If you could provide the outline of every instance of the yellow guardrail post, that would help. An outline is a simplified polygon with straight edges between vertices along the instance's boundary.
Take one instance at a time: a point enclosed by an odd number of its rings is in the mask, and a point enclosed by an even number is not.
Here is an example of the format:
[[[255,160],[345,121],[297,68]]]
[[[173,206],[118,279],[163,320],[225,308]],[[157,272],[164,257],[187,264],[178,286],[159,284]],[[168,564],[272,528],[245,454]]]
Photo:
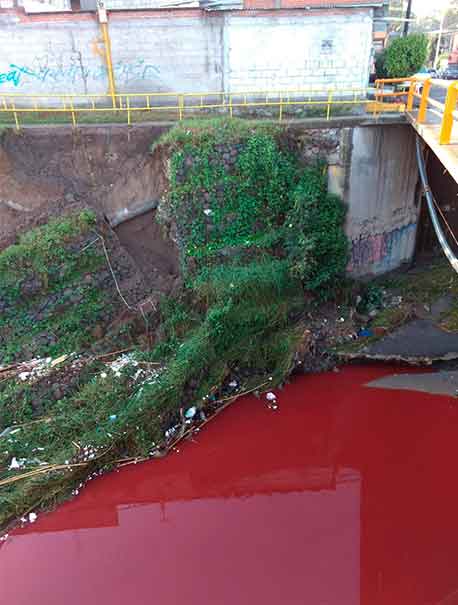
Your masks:
[[[279,119],[280,123],[282,121],[283,109],[283,96],[281,92],[280,91],[279,106]]]
[[[11,104],[12,107],[16,130],[19,131],[20,129],[20,127],[15,105],[13,100]]]
[[[113,107],[116,108],[116,95],[115,84],[111,51],[111,44],[108,27],[108,18],[106,10],[104,6],[103,0],[97,0],[98,16],[102,34],[105,50],[105,58],[107,69],[109,84],[109,89]]]
[[[184,105],[184,95],[182,94],[180,94],[178,98],[179,119],[180,121],[183,119]]]
[[[458,98],[458,81],[454,81],[448,88],[441,128],[439,142],[441,145],[450,143],[453,125],[453,113],[456,107]]]
[[[431,86],[431,79],[429,79],[424,81],[421,100],[417,119],[418,123],[423,123],[426,119],[428,104],[429,97]]]
[[[73,101],[74,100],[70,99],[70,106],[71,110],[72,124],[73,128],[76,128],[77,123],[76,118],[76,114],[75,114]]]
[[[128,124],[130,127],[131,123],[131,119],[130,102],[130,98],[128,95],[126,98],[126,103],[128,120]]]
[[[412,111],[413,107],[414,98],[417,84],[416,80],[412,79],[409,88],[407,102],[407,111]]]
[[[331,106],[333,95],[333,94],[330,90],[328,94],[327,111],[326,120],[329,121],[330,119],[331,110]]]

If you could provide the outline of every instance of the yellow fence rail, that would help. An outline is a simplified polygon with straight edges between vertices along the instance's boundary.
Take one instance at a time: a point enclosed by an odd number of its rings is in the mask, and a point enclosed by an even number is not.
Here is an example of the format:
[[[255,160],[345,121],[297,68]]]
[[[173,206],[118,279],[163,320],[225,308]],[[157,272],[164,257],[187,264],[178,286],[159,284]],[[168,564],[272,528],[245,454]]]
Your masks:
[[[376,98],[383,100],[385,87],[390,86],[396,90],[387,93],[393,95],[406,96],[406,112],[412,122],[416,125],[429,125],[438,129],[438,144],[443,145],[449,145],[452,141],[453,129],[458,120],[457,104],[458,100],[458,80],[448,83],[430,79],[407,78],[409,79],[382,79],[376,81]],[[432,90],[437,91],[438,87],[446,90],[445,103],[443,103],[432,96]],[[399,86],[404,90],[396,91]]]
[[[166,115],[166,119],[181,119],[201,113],[212,112],[226,113],[231,117],[247,112],[267,108],[273,110],[268,118],[276,117],[280,121],[293,110],[299,108],[310,109],[315,108],[319,114],[327,120],[358,108],[362,114],[369,114],[376,118],[384,111],[399,112],[405,110],[405,103],[400,101],[398,93],[382,92],[374,94],[374,89],[341,89],[330,90],[308,89],[296,89],[272,91],[251,91],[232,93],[215,92],[183,93],[177,92],[113,94],[115,95],[76,94],[24,95],[18,94],[0,94],[0,125],[8,118],[14,122],[15,127],[19,130],[26,121],[26,117],[35,116],[30,121],[36,123],[52,121],[52,116],[60,115],[67,116],[70,123],[76,128],[81,117],[85,118],[88,114],[103,115],[109,118],[115,114],[122,117],[129,126],[135,120],[135,116],[141,113],[154,120],[156,116]]]

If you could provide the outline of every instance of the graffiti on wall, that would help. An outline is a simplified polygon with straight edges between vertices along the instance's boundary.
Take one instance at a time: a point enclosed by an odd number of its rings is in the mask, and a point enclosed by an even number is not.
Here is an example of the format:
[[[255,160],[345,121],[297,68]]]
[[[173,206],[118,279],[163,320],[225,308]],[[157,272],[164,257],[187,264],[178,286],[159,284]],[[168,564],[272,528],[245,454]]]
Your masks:
[[[347,268],[349,272],[361,273],[367,270],[367,272],[375,271],[379,268],[388,269],[404,261],[408,260],[408,256],[412,255],[417,223],[415,222],[391,231],[359,238],[352,241],[351,246],[350,260]]]
[[[4,72],[0,72],[0,84],[11,83],[16,87],[20,84],[23,75],[34,75],[25,67],[20,67],[10,63],[8,70]]]
[[[77,60],[72,60],[67,64],[62,64],[55,66],[49,66],[47,61],[37,58],[33,61],[31,66],[11,64],[6,71],[0,73],[0,85],[11,83],[15,88],[32,80],[37,80],[44,84],[74,85],[82,82],[86,88],[88,82],[107,81],[107,68],[103,64],[86,67],[82,64],[80,56]],[[134,81],[158,79],[161,70],[156,66],[148,63],[143,59],[137,59],[133,61],[120,61],[113,64],[116,82],[125,86]]]

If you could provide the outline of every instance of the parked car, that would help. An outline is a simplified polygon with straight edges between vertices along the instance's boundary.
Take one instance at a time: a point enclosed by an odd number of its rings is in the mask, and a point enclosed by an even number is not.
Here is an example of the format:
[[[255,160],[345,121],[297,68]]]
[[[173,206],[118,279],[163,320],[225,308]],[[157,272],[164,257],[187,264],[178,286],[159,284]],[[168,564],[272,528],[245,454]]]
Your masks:
[[[449,64],[445,70],[443,71],[441,75],[443,79],[450,80],[458,80],[458,64]]]

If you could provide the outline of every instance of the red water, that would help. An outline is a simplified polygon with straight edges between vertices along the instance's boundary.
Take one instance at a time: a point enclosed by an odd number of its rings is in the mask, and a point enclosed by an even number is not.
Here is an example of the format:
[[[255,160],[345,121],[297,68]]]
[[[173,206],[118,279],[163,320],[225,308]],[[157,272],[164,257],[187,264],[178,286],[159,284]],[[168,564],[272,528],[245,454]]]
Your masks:
[[[391,391],[364,387],[365,382],[394,371],[380,368],[348,368],[338,373],[299,378],[279,394],[280,409],[275,413],[254,397],[238,401],[177,453],[165,459],[129,468],[91,483],[78,498],[10,537],[0,549],[0,605],[350,605],[362,603],[367,605],[458,604],[458,408],[450,398],[403,391]]]

